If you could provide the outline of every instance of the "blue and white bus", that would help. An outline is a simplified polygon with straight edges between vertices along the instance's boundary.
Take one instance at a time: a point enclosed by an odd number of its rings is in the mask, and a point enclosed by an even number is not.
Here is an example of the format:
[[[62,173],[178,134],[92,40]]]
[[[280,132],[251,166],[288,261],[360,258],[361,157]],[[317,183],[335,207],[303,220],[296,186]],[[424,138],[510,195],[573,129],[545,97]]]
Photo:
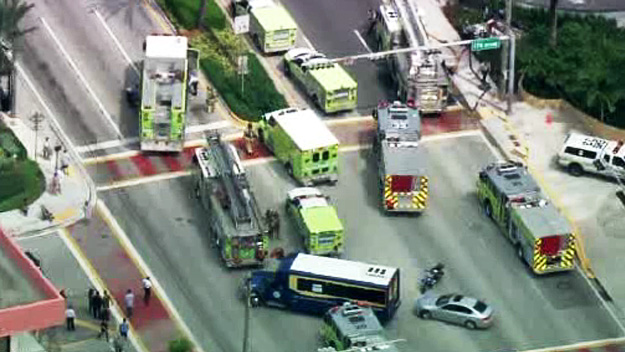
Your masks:
[[[388,321],[393,316],[400,304],[400,272],[398,268],[375,265],[365,263],[298,253],[298,254],[282,259],[275,270],[258,270],[251,273],[250,286],[250,302],[254,307],[262,304],[320,315],[324,314],[331,308],[347,301],[367,305],[371,307],[381,321]]]

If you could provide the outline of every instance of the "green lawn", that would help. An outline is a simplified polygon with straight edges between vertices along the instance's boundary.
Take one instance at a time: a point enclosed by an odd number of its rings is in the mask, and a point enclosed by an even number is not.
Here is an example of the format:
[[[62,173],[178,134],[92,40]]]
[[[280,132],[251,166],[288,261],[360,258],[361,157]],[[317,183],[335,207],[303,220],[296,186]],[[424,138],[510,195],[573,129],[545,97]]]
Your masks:
[[[9,129],[0,123],[0,212],[21,208],[24,204],[24,199],[29,204],[38,199],[45,189],[45,178],[38,166],[37,163],[27,158],[26,150]]]

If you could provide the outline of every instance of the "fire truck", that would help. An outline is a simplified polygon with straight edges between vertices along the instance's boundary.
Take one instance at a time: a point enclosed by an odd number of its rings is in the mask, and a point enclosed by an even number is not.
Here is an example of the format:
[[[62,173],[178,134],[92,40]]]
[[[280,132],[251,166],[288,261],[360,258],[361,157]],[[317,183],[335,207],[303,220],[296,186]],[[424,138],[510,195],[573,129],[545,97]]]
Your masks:
[[[393,344],[397,341],[388,341],[384,335],[384,330],[373,311],[370,307],[356,304],[350,302],[346,302],[342,305],[331,308],[324,316],[323,323],[320,334],[324,344],[330,348],[324,349],[319,349],[318,352],[327,351],[343,351],[347,350],[360,351],[371,351],[398,352],[398,350]]]
[[[227,267],[258,266],[262,265],[268,251],[268,233],[265,228],[253,193],[247,179],[246,174],[236,150],[232,145],[221,140],[219,133],[215,131],[207,135],[207,147],[196,149],[195,159],[198,167],[195,173],[195,193],[207,213],[211,238],[221,257]]]
[[[423,150],[419,146],[419,141],[421,137],[421,121],[418,109],[411,100],[408,104],[403,104],[397,101],[391,104],[382,101],[372,113],[377,122],[377,130],[374,147],[376,151],[380,185],[382,196],[382,206],[385,211],[392,212],[421,212],[426,208],[428,195],[428,178],[425,174],[425,158]]]
[[[440,50],[418,50],[408,53],[401,53],[390,56],[386,61],[392,76],[396,84],[399,98],[404,101],[413,100],[417,103],[422,114],[433,114],[440,113],[446,109],[448,98],[449,80],[443,67]],[[383,2],[377,13],[374,33],[378,51],[385,51],[408,47],[427,46],[429,42],[416,7],[416,0],[392,0]]]
[[[535,274],[542,274],[559,271],[565,271],[574,269],[574,259],[576,252],[576,247],[572,226],[543,193],[525,166],[519,163],[511,162],[501,162],[490,164],[481,170],[477,182],[477,194],[485,214],[495,222],[500,229],[515,247],[518,255],[521,260],[529,265]]]

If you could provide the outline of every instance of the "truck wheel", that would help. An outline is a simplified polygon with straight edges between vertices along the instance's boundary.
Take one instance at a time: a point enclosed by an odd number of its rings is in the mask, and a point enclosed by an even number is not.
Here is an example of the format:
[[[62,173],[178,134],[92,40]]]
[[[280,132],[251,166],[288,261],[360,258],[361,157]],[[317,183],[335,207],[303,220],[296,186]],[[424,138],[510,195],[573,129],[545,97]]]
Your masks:
[[[582,175],[584,170],[583,169],[580,165],[576,163],[573,163],[568,166],[568,172],[573,176],[577,177]]]
[[[525,260],[524,257],[524,253],[522,248],[520,244],[517,244],[516,247],[517,252],[517,256],[523,261]]]
[[[490,203],[490,201],[486,200],[484,206],[484,211],[485,215],[489,218],[492,218],[492,207]]]

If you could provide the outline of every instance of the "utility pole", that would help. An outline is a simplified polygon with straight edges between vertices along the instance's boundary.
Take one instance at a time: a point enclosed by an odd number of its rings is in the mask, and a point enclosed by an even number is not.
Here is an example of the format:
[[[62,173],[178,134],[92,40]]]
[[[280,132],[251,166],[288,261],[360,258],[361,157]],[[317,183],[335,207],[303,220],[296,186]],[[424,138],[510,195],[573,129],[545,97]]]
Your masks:
[[[44,115],[38,112],[35,112],[30,118],[31,122],[32,121],[35,133],[35,137],[34,156],[34,160],[37,161],[38,139],[38,132],[44,119]]]

